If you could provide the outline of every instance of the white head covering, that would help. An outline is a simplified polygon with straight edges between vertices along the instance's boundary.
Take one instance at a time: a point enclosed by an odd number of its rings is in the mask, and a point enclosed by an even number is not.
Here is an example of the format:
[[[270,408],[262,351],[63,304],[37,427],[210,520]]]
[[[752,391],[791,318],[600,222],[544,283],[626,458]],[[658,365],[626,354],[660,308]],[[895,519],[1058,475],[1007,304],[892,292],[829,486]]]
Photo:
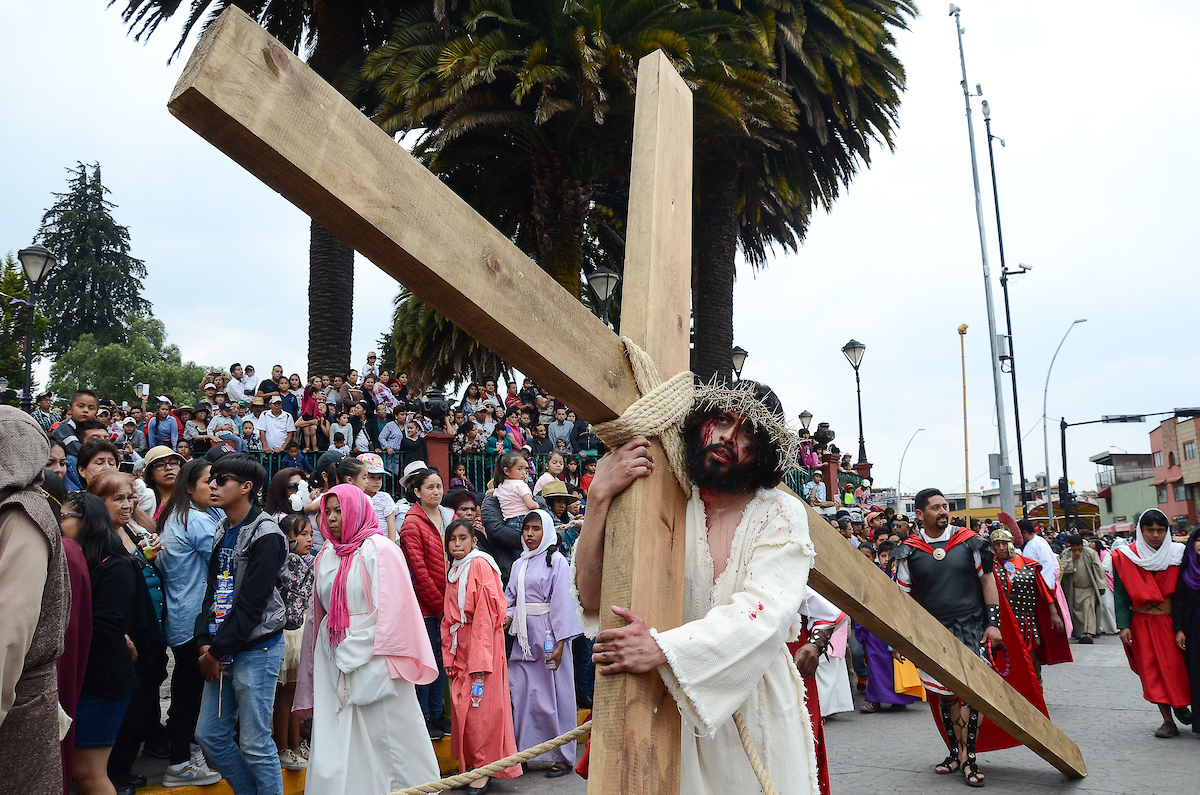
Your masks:
[[[1185,545],[1171,540],[1169,526],[1163,513],[1157,509],[1150,509],[1139,516],[1136,526],[1136,544],[1129,544],[1119,547],[1115,550],[1130,559],[1134,564],[1147,571],[1161,571],[1173,565],[1180,565],[1185,551]],[[1158,549],[1153,549],[1144,539],[1142,529],[1142,520],[1153,511],[1163,518],[1163,522],[1168,528],[1168,534]]]
[[[541,542],[535,550],[524,549],[516,565],[520,565],[517,575],[516,600],[514,619],[510,628],[510,634],[514,634],[523,652],[528,656],[530,652],[527,623],[528,614],[527,610],[525,584],[525,575],[531,559],[544,554],[557,540],[555,523],[548,511],[538,509],[531,512],[525,516],[537,515],[541,519],[543,532]]]
[[[501,574],[497,564],[491,556],[475,548],[460,560],[452,560],[450,568],[447,574],[447,581],[452,584],[458,582],[458,603],[461,620],[465,609],[466,593],[470,570],[473,560],[483,560],[494,569],[498,576]],[[463,624],[460,620],[449,627],[452,643],[449,653],[454,654],[457,647],[457,633]]]

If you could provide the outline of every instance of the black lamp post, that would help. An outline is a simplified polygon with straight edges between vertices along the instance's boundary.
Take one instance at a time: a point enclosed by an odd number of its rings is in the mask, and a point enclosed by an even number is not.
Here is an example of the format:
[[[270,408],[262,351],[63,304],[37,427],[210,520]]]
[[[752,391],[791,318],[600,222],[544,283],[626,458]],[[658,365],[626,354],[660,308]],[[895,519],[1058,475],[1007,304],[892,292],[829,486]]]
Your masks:
[[[858,454],[858,463],[863,464],[867,463],[863,430],[861,398],[861,384],[859,374],[859,370],[866,346],[852,338],[841,350],[854,369],[856,378],[856,387],[858,403],[859,445]]]
[[[43,281],[48,274],[57,264],[57,260],[49,250],[39,244],[20,250],[18,256],[29,284],[30,296],[25,345],[25,377],[20,409],[28,413],[32,412],[32,381],[31,370],[36,298]]]
[[[802,426],[806,431],[809,427],[814,414],[805,409],[799,416],[799,417]]]
[[[748,356],[748,352],[739,346],[735,346],[731,352],[732,366],[736,380],[741,380],[741,374],[745,361]]]
[[[598,267],[586,275],[588,285],[602,305],[602,320],[605,324],[609,323],[609,310],[615,290],[620,280],[620,274],[606,267]]]

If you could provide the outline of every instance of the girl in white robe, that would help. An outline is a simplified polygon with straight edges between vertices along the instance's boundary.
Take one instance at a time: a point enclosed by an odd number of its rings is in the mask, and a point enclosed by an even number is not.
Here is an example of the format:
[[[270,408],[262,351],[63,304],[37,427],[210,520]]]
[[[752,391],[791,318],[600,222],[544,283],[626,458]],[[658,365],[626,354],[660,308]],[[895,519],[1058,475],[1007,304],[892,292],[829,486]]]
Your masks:
[[[438,672],[404,558],[398,547],[383,535],[368,497],[354,485],[338,485],[322,498],[321,529],[328,542],[317,559],[313,609],[306,624],[305,658],[302,662],[301,685],[305,684],[305,662],[312,662],[304,699],[299,685],[294,710],[312,706],[314,721],[305,795],[379,795],[441,778],[414,686],[434,681]]]

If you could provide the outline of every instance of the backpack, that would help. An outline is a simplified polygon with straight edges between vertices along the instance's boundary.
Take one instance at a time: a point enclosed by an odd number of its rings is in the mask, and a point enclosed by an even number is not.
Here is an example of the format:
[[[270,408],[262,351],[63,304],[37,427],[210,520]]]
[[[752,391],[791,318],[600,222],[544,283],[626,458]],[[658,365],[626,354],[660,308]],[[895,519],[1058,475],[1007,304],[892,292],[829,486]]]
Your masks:
[[[302,629],[315,581],[315,574],[301,556],[289,552],[286,563],[280,574],[279,589],[285,609],[285,630]]]

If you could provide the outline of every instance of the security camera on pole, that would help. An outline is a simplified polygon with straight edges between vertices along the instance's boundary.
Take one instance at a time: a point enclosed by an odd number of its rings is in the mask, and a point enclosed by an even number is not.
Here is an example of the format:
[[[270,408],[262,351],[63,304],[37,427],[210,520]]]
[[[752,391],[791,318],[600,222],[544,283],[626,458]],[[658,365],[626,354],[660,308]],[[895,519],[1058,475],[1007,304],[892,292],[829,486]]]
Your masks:
[[[1009,461],[1000,359],[999,339],[997,335],[987,248],[983,205],[981,195],[971,111],[971,106],[962,40],[963,29],[960,23],[961,8],[951,3],[949,15],[954,16],[958,41],[962,74],[962,86],[966,111],[977,220],[978,224],[985,289],[998,433],[999,461],[998,474],[1000,505],[1001,511],[1014,515],[1015,503],[1012,480],[1012,468]],[[977,96],[983,92],[977,87]]]

